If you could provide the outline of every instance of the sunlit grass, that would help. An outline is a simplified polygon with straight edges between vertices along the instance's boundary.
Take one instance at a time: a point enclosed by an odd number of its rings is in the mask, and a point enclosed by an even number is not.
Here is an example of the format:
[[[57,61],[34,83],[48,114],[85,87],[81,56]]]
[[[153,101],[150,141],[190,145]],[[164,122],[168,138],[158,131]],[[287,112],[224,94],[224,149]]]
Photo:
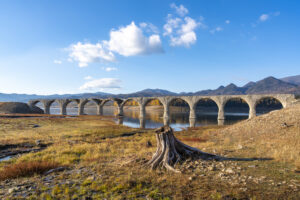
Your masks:
[[[65,185],[57,185],[53,188],[41,186],[39,195],[33,196],[37,199],[42,198],[80,198],[85,195],[93,196],[94,198],[121,199],[125,196],[128,200],[146,196],[155,199],[167,199],[172,196],[181,199],[201,198],[212,199],[222,197],[226,194],[231,195],[237,198],[258,196],[261,191],[254,186],[251,194],[241,193],[238,187],[233,187],[210,176],[204,176],[193,181],[188,178],[194,174],[175,174],[168,172],[151,171],[143,164],[149,160],[156,149],[156,141],[154,131],[136,129],[114,124],[111,118],[94,116],[83,116],[78,118],[52,119],[27,118],[7,119],[1,120],[0,133],[0,144],[7,144],[34,143],[40,139],[42,143],[51,144],[44,150],[39,152],[25,154],[18,158],[0,163],[0,170],[8,169],[26,163],[54,163],[58,166],[66,165],[72,168],[87,167],[102,176],[101,180],[91,180],[79,174],[71,175],[74,180],[84,180],[75,186]],[[265,123],[263,115],[254,122],[242,122],[233,126],[215,126],[194,128],[174,133],[177,137],[187,144],[205,151],[211,153],[240,157],[271,157],[277,160],[259,164],[261,168],[248,171],[249,175],[257,174],[261,176],[269,176],[275,179],[282,179],[282,175],[275,173],[277,169],[291,165],[299,166],[299,148],[299,123],[286,130],[273,125],[262,127]],[[125,133],[135,133],[135,135],[127,137],[120,137]],[[280,190],[275,192],[282,195],[285,190]],[[33,128],[32,124],[39,124],[39,128]],[[32,173],[23,173],[31,176],[39,171]],[[148,140],[152,143],[151,147],[147,146]],[[97,190],[97,195],[90,193]],[[247,167],[248,163],[240,163]],[[295,123],[292,118],[291,123]],[[9,176],[12,178],[17,176]]]
[[[1,170],[0,171],[0,181],[7,180],[5,179],[17,178],[35,175],[36,174],[42,174],[46,172],[51,169],[57,168],[59,166],[58,163],[45,161],[44,162],[36,161],[32,161],[28,162],[22,162],[15,164],[10,165],[5,167]]]

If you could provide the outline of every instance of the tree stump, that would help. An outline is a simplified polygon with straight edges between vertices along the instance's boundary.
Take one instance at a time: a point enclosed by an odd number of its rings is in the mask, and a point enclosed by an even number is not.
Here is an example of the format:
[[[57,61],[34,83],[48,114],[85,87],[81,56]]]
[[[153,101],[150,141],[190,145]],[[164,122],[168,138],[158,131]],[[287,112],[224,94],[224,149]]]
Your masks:
[[[206,153],[201,151],[196,148],[191,147],[185,144],[180,141],[174,136],[172,128],[168,126],[164,126],[155,130],[156,134],[157,145],[157,149],[151,160],[146,164],[150,165],[151,169],[155,169],[159,166],[166,168],[168,170],[179,173],[181,172],[173,167],[178,163],[188,158],[194,159],[217,160],[227,160],[226,158],[217,155]]]

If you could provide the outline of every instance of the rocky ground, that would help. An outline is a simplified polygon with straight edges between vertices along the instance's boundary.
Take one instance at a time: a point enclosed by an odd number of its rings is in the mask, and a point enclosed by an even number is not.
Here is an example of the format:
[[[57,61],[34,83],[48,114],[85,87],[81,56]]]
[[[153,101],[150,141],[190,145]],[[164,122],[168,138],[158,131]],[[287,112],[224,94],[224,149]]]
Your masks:
[[[70,197],[73,199],[81,199],[84,197],[85,199],[104,198],[111,197],[102,189],[91,189],[91,187],[101,186],[102,180],[109,179],[108,175],[100,173],[93,167],[81,166],[71,168],[67,167],[60,167],[49,171],[42,175],[37,175],[31,178],[23,178],[7,180],[0,183],[0,199],[21,199],[34,198],[32,199],[46,198],[51,195],[63,198]],[[233,161],[224,161],[220,162],[214,161],[203,161],[199,160],[193,161],[190,160],[185,162],[178,167],[187,178],[189,182],[204,181],[211,181],[211,183],[217,183],[227,185],[241,191],[241,193],[247,193],[247,190],[259,187],[263,187],[266,196],[276,190],[278,190],[282,192],[279,197],[283,199],[289,196],[286,194],[294,194],[289,199],[296,199],[298,194],[300,195],[300,181],[295,179],[291,179],[279,181],[263,175],[257,174],[253,174],[249,175],[249,172],[261,167],[259,163],[255,162],[246,164]],[[146,159],[136,159],[126,163],[129,165],[141,165],[145,163]],[[138,197],[141,199],[152,199],[145,194]],[[227,199],[236,199],[233,197],[227,196]],[[69,193],[68,195],[68,190],[74,191]],[[280,173],[285,173],[284,170]],[[162,170],[160,173],[165,173]],[[225,196],[222,197],[224,200]]]
[[[77,118],[31,118],[1,119],[0,124],[0,142],[2,146],[2,153],[15,149],[20,150],[25,147],[19,144],[30,144],[29,149],[39,148],[43,144],[47,144],[43,150],[23,154],[10,160],[0,162],[0,173],[4,173],[6,168],[21,163],[53,161],[58,165],[48,170],[34,174],[24,175],[13,178],[6,178],[0,181],[0,199],[227,199],[293,199],[298,200],[300,196],[300,179],[299,168],[300,106],[294,106],[233,125],[227,126],[216,126],[195,128],[181,131],[173,134],[185,143],[206,152],[228,157],[245,158],[255,158],[254,161],[234,161],[186,160],[174,167],[182,172],[179,174],[159,169],[152,172],[145,164],[150,160],[156,149],[155,133],[151,130],[134,129],[114,124],[111,119],[88,116],[84,116]],[[19,148],[9,148],[9,145],[14,145]]]

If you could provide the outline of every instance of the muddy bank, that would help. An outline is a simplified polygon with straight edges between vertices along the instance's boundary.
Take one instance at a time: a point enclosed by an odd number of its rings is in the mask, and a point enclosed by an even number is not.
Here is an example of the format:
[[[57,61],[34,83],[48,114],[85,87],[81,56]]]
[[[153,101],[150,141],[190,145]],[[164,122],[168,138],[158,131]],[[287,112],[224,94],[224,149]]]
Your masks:
[[[0,145],[0,162],[3,161],[8,160],[11,158],[25,153],[36,152],[40,151],[52,144],[45,144],[38,140],[37,140],[35,144],[28,143],[12,144],[8,144]]]

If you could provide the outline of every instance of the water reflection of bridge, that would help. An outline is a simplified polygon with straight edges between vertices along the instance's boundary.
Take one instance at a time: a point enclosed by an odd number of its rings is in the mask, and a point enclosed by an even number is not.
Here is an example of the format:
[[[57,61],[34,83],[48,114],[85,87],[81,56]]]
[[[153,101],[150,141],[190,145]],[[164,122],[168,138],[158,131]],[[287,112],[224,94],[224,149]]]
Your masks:
[[[43,105],[45,114],[50,114],[50,109],[51,105],[55,102],[59,104],[60,110],[61,115],[67,115],[67,107],[71,102],[75,102],[78,107],[78,115],[83,115],[85,106],[89,102],[93,102],[97,107],[97,115],[103,115],[103,109],[104,105],[111,101],[113,102],[117,109],[116,116],[122,117],[124,112],[123,111],[125,105],[132,101],[136,102],[139,108],[139,115],[140,123],[141,127],[144,127],[146,114],[146,107],[150,101],[154,100],[158,100],[163,108],[163,124],[169,124],[170,118],[170,107],[176,100],[180,100],[186,103],[188,107],[189,113],[189,122],[191,127],[195,126],[196,118],[197,118],[196,111],[197,105],[202,102],[211,102],[216,106],[218,114],[218,123],[223,125],[225,118],[225,106],[231,101],[237,99],[244,103],[248,107],[249,113],[249,118],[252,118],[256,116],[257,106],[262,100],[267,99],[274,99],[281,104],[282,107],[287,107],[295,101],[295,95],[289,94],[271,94],[265,95],[231,95],[209,96],[177,96],[155,97],[141,97],[124,99],[118,98],[114,98],[102,99],[98,98],[78,99],[43,99],[31,100],[28,105],[33,106],[40,102]]]

